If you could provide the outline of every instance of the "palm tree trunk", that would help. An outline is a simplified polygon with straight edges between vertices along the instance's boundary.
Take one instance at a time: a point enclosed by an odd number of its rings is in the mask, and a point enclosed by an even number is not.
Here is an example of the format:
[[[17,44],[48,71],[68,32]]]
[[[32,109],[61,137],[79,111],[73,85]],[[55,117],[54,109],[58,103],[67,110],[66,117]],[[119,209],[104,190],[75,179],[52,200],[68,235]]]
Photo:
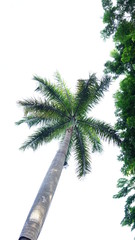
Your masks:
[[[61,174],[65,160],[72,134],[72,128],[68,129],[67,129],[64,140],[61,144],[59,149],[56,154],[48,171],[42,183],[38,193],[31,209],[27,218],[20,236],[19,240],[37,240],[44,222],[51,202]]]

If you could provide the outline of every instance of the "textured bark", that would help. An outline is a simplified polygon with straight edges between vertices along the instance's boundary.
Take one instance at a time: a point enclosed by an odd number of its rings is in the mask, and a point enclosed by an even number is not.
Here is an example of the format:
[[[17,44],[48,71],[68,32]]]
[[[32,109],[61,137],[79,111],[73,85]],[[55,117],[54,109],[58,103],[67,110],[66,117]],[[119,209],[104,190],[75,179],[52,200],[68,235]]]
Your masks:
[[[61,174],[65,160],[72,134],[72,128],[66,131],[65,137],[62,143],[61,144],[59,149],[56,154],[48,171],[43,181],[35,200],[27,218],[20,236],[19,240],[37,240],[44,222],[51,202]]]

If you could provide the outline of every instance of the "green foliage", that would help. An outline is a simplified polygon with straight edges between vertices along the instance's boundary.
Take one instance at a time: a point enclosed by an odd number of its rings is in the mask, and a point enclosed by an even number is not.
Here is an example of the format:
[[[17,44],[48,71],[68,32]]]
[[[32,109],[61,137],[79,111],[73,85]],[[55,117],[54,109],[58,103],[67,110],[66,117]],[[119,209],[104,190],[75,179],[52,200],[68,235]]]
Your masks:
[[[126,43],[129,39],[130,41],[130,39],[134,41],[133,39],[135,29],[134,31],[134,23],[130,22],[126,21],[128,20],[123,20],[123,22],[121,22],[117,28],[117,30],[114,37],[114,41],[117,42]]]
[[[86,174],[90,172],[91,167],[90,166],[90,160],[89,149],[86,136],[85,134],[80,127],[81,126],[75,126],[74,141],[75,157],[78,163],[77,166],[77,173],[79,173],[78,176],[79,178],[86,175]]]
[[[103,31],[102,30],[102,35],[105,39],[116,33],[120,25],[125,21],[129,22],[132,20],[130,19],[135,19],[135,4],[134,0],[117,0],[115,7],[112,2],[113,1],[110,1],[102,0],[102,4],[104,11],[103,22],[107,24],[106,25]]]
[[[114,78],[116,78],[125,71],[123,64],[121,60],[121,56],[119,52],[116,49],[111,52],[111,56],[113,59],[113,61],[107,61],[105,64],[105,68],[104,70],[105,74],[111,73],[114,74]]]
[[[115,95],[116,112],[117,120],[116,129],[120,132],[120,136],[122,140],[121,149],[121,153],[118,159],[122,161],[123,165],[121,169],[122,173],[126,176],[130,176],[135,175],[135,0],[117,0],[115,5],[110,1],[106,1],[102,0],[104,12],[103,22],[106,24],[102,32],[103,39],[106,39],[112,35],[115,46],[115,50],[113,50],[111,54],[112,60],[105,63],[105,73],[111,73],[115,79],[124,74],[125,76],[121,82],[119,91]],[[135,229],[135,207],[131,205],[135,198],[134,195],[134,191],[135,189],[131,187],[133,195],[128,197],[125,206],[125,216],[121,223],[123,226],[128,225]],[[118,183],[118,187],[122,189],[119,192],[115,197],[118,198],[126,196],[130,192],[130,188],[131,182],[127,182],[127,180],[120,179]],[[135,179],[131,178],[134,184]]]
[[[59,109],[59,106],[62,110],[67,112],[67,114],[71,114],[71,109],[69,107],[69,102],[66,95],[65,94],[62,90],[62,86],[60,89],[59,84],[53,84],[48,81],[46,80],[48,79],[41,79],[40,77],[36,76],[34,76],[34,80],[36,80],[39,84],[38,88],[35,90],[41,93],[45,98],[48,101],[54,104],[54,102]]]
[[[130,76],[121,81],[120,85],[120,89],[115,95],[116,112],[117,120],[116,128],[121,131],[120,135],[123,140],[121,146],[121,154],[119,158],[124,164],[122,170],[122,172],[126,175],[132,174],[135,173],[135,78]]]
[[[113,39],[115,43],[115,50],[113,51],[116,53],[111,55],[113,59],[112,61],[107,61],[105,65],[105,73],[113,73],[115,78],[124,73],[129,74],[131,74],[135,76],[134,68],[135,64],[135,20],[134,22],[135,16],[135,4],[134,0],[123,1],[119,1],[117,0],[116,6],[114,6],[107,1],[107,5],[105,8],[103,3],[103,7],[105,11],[104,14],[103,21],[106,25],[103,31],[102,30],[102,35],[105,39],[113,35]]]
[[[48,126],[43,126],[40,128],[33,134],[29,137],[27,141],[23,143],[22,147],[19,149],[25,150],[27,148],[33,148],[31,149],[35,150],[44,143],[47,143],[54,139],[58,139],[65,133],[65,129],[69,128],[69,122],[63,122],[61,121],[57,123],[52,125],[52,121],[50,125]]]
[[[88,111],[90,111],[99,101],[104,95],[104,92],[107,91],[111,82],[111,78],[108,76],[103,77],[99,82],[94,73],[93,75],[90,75],[88,80],[78,80],[77,88],[77,92],[75,96],[75,108],[74,113],[78,112],[80,115],[85,117]]]
[[[78,120],[80,125],[87,131],[88,129],[93,131],[102,139],[109,142],[112,140],[113,142],[119,144],[117,145],[121,145],[121,141],[115,130],[108,124],[105,123],[105,122],[91,118],[84,118],[86,119],[82,119]],[[86,134],[89,134],[89,132],[87,133],[86,131]]]
[[[68,155],[70,155],[70,149],[73,148],[75,153],[75,157],[78,163],[77,168],[77,173],[79,178],[90,172],[91,167],[90,164],[90,151],[94,152],[97,151],[102,151],[102,147],[100,139],[111,141],[111,140],[120,146],[121,141],[116,131],[109,125],[105,123],[95,119],[87,118],[87,114],[99,101],[101,97],[103,97],[104,93],[108,88],[111,81],[110,77],[108,76],[103,77],[100,81],[96,78],[95,74],[89,76],[88,80],[78,80],[77,87],[77,91],[74,96],[61,78],[60,74],[57,72],[55,77],[56,79],[56,83],[50,83],[47,79],[43,79],[37,76],[34,77],[34,80],[38,83],[38,87],[35,89],[41,94],[42,98],[41,100],[33,99],[27,99],[23,101],[19,101],[18,104],[23,107],[24,111],[24,117],[15,124],[19,125],[25,123],[30,127],[34,126],[38,127],[36,131],[26,140],[20,149],[24,150],[31,147],[34,151],[35,150],[44,143],[50,142],[53,139],[62,139],[67,129],[73,127],[73,132],[72,137],[69,148]],[[67,156],[65,164],[67,163]]]
[[[126,74],[130,75],[135,76],[135,72],[134,68],[135,64],[135,44],[130,38],[129,40],[122,44],[120,43],[118,44],[117,42],[116,46],[115,51],[114,49],[111,53],[111,56],[113,60],[109,61],[108,60],[105,64],[105,68],[104,72],[106,73],[110,73],[114,74],[114,78],[116,78],[122,74]]]
[[[106,11],[112,8],[113,4],[111,0],[102,0],[102,5],[104,10]]]
[[[122,226],[129,225],[127,226],[131,226],[131,230],[135,229],[135,205],[134,207],[135,199],[135,194],[132,193],[135,191],[135,176],[129,179],[130,180],[123,178],[119,179],[118,182],[117,187],[122,189],[115,195],[112,197],[116,198],[127,197],[126,199],[125,210],[124,209],[125,215],[122,221],[121,222]],[[129,192],[130,194],[133,194],[129,195]]]
[[[98,152],[102,152],[103,149],[102,146],[100,139],[97,135],[95,131],[93,130],[95,129],[89,129],[88,125],[86,128],[85,128],[87,132],[87,136],[90,142],[91,142],[92,150],[93,153],[97,151]]]

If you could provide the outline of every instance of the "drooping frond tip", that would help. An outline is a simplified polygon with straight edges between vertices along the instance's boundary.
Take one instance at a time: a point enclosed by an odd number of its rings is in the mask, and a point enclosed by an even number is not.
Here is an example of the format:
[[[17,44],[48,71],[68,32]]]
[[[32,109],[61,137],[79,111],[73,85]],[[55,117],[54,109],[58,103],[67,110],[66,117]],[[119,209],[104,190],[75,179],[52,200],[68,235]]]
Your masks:
[[[77,162],[77,167],[76,171],[77,171],[78,178],[82,178],[84,176],[88,173],[90,172],[91,168],[90,157],[88,145],[86,139],[86,137],[82,132],[80,128],[76,126],[74,132],[75,130],[74,135],[74,143],[75,155]]]

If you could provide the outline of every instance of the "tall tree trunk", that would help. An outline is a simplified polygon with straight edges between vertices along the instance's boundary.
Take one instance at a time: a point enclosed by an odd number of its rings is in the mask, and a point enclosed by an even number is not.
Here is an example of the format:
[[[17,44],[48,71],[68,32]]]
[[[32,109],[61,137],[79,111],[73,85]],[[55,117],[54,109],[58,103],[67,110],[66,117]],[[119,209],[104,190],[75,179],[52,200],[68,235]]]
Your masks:
[[[38,193],[31,209],[25,223],[20,236],[19,240],[37,240],[44,222],[51,202],[61,174],[65,160],[72,134],[72,127],[71,129],[67,129],[65,136],[65,137],[59,148],[45,177],[42,183]]]

